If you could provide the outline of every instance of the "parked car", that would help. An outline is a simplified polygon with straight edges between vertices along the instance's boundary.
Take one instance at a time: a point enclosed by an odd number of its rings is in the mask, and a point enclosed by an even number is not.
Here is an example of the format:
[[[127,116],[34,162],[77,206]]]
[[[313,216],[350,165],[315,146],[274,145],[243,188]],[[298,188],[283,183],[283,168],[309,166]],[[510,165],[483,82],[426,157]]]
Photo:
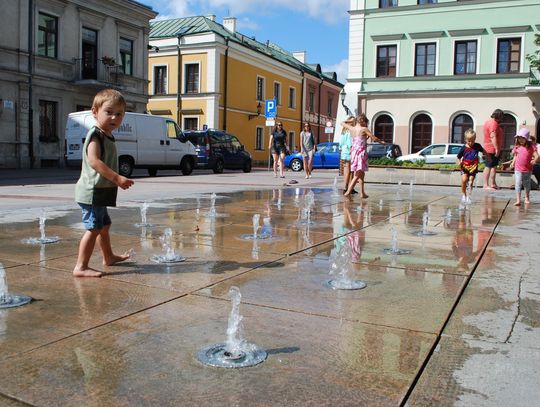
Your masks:
[[[402,152],[400,146],[396,144],[389,143],[383,144],[375,143],[371,143],[367,145],[367,150],[368,158],[396,158],[401,156]]]
[[[197,155],[197,161],[196,168],[211,169],[216,173],[222,173],[224,169],[240,169],[246,172],[250,172],[252,168],[252,159],[250,153],[245,150],[244,145],[241,144],[237,137],[233,135],[220,130],[213,129],[201,130],[203,131],[187,130],[183,132],[195,147]]]
[[[340,156],[339,143],[335,142],[326,142],[317,144],[316,149],[318,150],[314,153],[313,164],[313,168],[339,168]],[[297,152],[285,156],[284,165],[294,171],[302,171],[303,167],[303,158],[301,152]]]
[[[452,164],[456,163],[457,154],[464,144],[450,143],[439,143],[430,145],[413,154],[403,155],[397,158],[397,161],[410,161],[415,162],[420,160],[425,161],[426,164]]]

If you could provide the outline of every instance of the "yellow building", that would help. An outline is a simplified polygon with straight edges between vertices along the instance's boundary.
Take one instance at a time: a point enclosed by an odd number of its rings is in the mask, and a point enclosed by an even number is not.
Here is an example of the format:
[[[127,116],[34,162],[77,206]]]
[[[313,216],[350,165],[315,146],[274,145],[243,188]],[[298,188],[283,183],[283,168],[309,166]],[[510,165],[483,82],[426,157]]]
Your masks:
[[[325,123],[336,118],[338,104],[331,101],[337,101],[343,85],[337,82],[335,74],[322,73],[319,65],[309,65],[298,59],[294,55],[269,42],[264,44],[236,32],[236,18],[226,18],[223,25],[216,23],[213,16],[198,16],[169,20],[162,20],[151,23],[149,63],[149,96],[148,111],[152,114],[167,116],[176,120],[183,129],[201,129],[206,127],[225,130],[237,136],[251,154],[256,164],[268,161],[268,140],[271,129],[265,119],[265,101],[271,99],[277,100],[277,119],[282,122],[289,135],[289,146],[292,151],[297,148],[302,121],[309,119],[315,132],[323,132]],[[316,106],[310,105],[306,112],[306,92],[308,79],[317,78],[320,84],[317,88]]]

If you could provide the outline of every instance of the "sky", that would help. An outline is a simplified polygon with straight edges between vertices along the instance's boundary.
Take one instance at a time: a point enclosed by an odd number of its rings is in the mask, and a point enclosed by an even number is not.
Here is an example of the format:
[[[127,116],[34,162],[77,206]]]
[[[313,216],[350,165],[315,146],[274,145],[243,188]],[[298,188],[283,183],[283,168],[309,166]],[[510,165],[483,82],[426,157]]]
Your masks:
[[[216,22],[222,24],[223,18],[228,16],[237,18],[237,31],[251,37],[255,37],[257,41],[264,43],[268,40],[291,52],[298,51],[306,51],[306,62],[310,64],[319,63],[325,72],[336,72],[340,82],[345,84],[347,76],[348,52],[348,9],[350,0],[274,0],[270,1],[262,0],[138,0],[139,2],[152,7],[155,12],[159,13],[157,19],[165,19],[212,14],[216,16]]]

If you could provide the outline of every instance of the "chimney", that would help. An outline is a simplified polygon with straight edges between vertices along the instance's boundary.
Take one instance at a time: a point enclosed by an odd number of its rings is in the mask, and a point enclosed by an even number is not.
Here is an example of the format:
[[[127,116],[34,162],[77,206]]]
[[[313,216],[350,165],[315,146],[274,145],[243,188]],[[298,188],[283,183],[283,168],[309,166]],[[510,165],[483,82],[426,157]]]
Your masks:
[[[306,51],[295,51],[294,53],[293,51],[293,56],[298,60],[303,63],[306,63]]]
[[[237,19],[234,17],[225,17],[223,20],[223,26],[229,31],[233,33],[237,32],[236,31],[236,29]]]
[[[209,15],[204,16],[208,19],[212,21],[215,21],[216,17],[216,15],[212,14],[207,14]]]

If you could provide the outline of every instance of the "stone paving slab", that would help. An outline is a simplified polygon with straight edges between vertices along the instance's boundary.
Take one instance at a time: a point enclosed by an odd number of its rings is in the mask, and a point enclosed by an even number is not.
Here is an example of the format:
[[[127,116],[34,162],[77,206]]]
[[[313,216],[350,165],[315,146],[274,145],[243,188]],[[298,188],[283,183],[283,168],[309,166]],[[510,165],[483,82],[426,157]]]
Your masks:
[[[497,343],[474,340],[462,340],[443,337],[436,352],[430,358],[426,370],[422,375],[407,403],[408,406],[479,406],[507,406],[524,407],[534,405],[534,401],[540,399],[540,387],[537,379],[540,372],[540,350],[518,347],[510,343]]]
[[[91,268],[102,270],[106,273],[103,278],[173,291],[179,295],[188,293],[261,266],[267,263],[279,261],[283,255],[259,253],[255,256],[250,252],[243,253],[237,250],[231,250],[217,246],[189,244],[174,247],[174,253],[183,256],[186,260],[178,263],[164,264],[157,263],[152,260],[153,255],[163,255],[161,243],[155,240],[150,240],[132,244],[116,244],[115,248],[120,252],[125,252],[130,249],[135,249],[134,261],[127,261],[111,266],[102,266],[100,256],[93,256],[90,263]],[[76,261],[76,255],[68,258],[54,259],[46,262],[48,267],[71,273]]]
[[[265,348],[269,354],[265,362],[255,367],[236,370],[221,369],[204,366],[195,357],[203,346],[224,341],[229,302],[191,295],[114,322],[5,361],[4,368],[12,373],[0,383],[1,392],[33,405],[95,406],[174,405],[220,406],[241,405],[287,405],[348,406],[369,405],[392,406],[397,405],[426,354],[434,335],[356,323],[329,318],[243,304],[241,309],[246,339]]]
[[[242,293],[244,302],[269,307],[279,307],[301,313],[312,314],[363,322],[371,324],[424,332],[436,333],[441,327],[466,279],[461,276],[440,274],[372,266],[355,265],[353,278],[364,281],[367,285],[366,289],[356,290],[335,290],[328,287],[328,282],[339,276],[329,274],[331,262],[320,252],[310,256],[293,256],[278,265],[269,264],[255,271],[238,276],[200,291],[201,294],[226,299],[230,286],[237,286]]]
[[[25,265],[6,269],[9,292],[31,296],[34,300],[29,304],[16,308],[0,310],[1,353],[0,360],[41,347],[98,326],[172,299],[178,297],[178,293],[103,279],[75,279],[63,272],[31,265]]]

